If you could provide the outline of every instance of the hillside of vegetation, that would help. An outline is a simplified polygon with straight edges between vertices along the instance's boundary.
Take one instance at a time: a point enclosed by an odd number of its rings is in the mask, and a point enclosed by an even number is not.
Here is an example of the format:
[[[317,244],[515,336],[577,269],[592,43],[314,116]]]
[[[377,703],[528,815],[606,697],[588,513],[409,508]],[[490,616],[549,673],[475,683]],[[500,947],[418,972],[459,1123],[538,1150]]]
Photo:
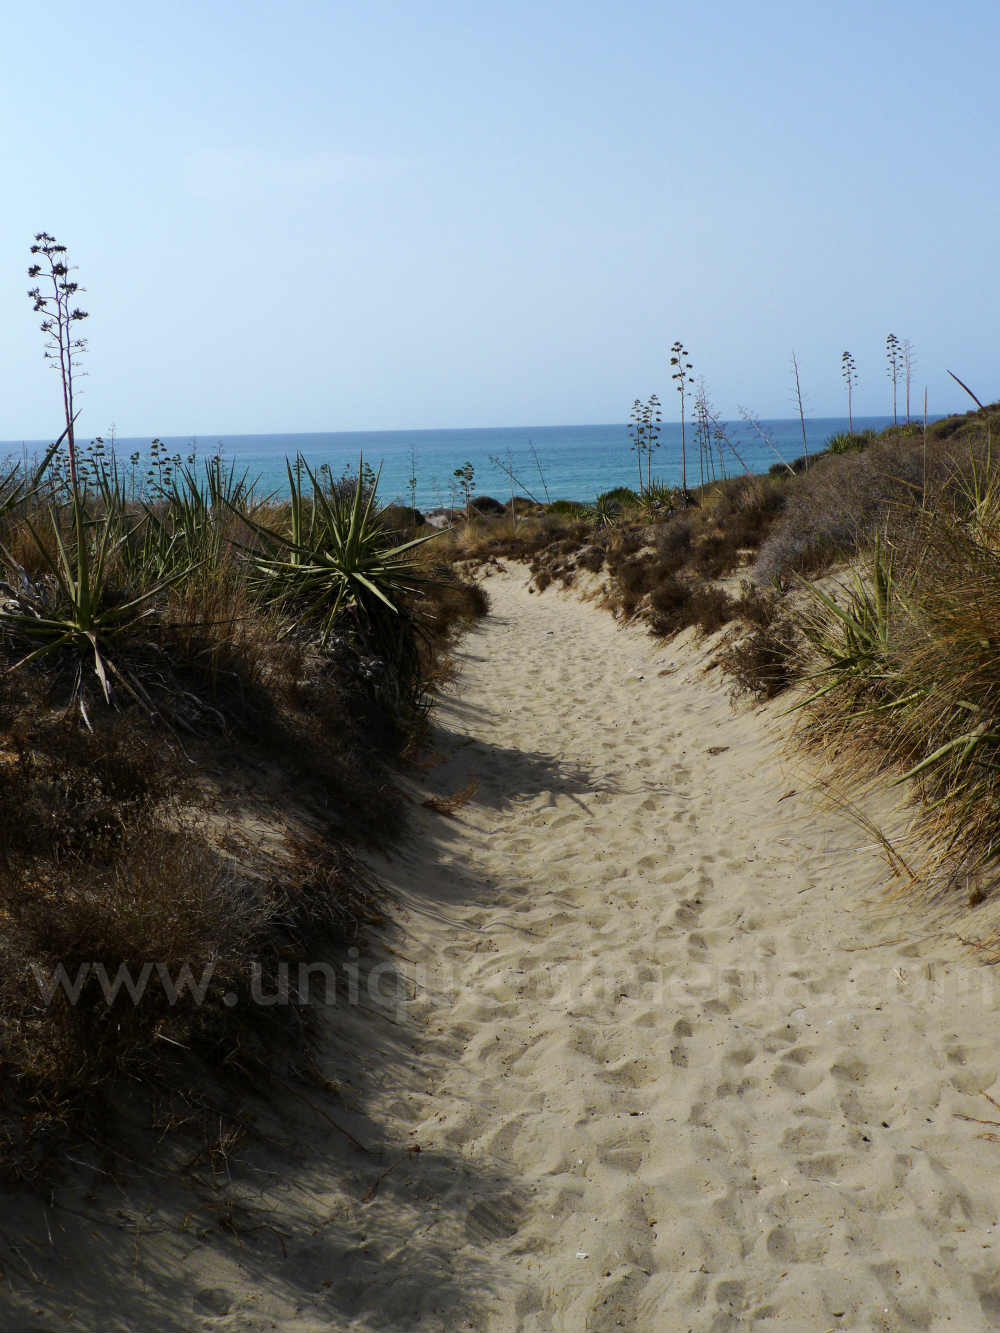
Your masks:
[[[418,748],[433,691],[448,674],[448,645],[457,628],[484,610],[484,596],[435,557],[434,542],[406,545],[383,515],[369,473],[326,485],[296,463],[290,504],[262,503],[246,478],[210,459],[202,466],[160,468],[138,494],[98,446],[75,452],[73,477],[63,452],[30,475],[13,465],[0,484],[0,1041],[0,1157],[8,1174],[31,1178],[67,1132],[113,1133],[115,1107],[141,1093],[150,1123],[190,1125],[222,1084],[230,1108],[249,1087],[308,1068],[312,1019],[287,988],[299,961],[337,960],[364,941],[385,912],[382,892],[357,857],[366,846],[390,847],[404,826],[404,809],[392,768]]]

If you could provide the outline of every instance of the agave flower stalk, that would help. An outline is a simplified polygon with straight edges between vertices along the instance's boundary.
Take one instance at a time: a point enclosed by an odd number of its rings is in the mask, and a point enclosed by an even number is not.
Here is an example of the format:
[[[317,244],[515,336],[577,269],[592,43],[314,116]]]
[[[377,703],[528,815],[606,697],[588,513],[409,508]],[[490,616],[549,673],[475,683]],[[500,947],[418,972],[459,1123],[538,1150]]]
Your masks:
[[[88,313],[75,305],[74,299],[81,288],[70,276],[71,269],[66,260],[66,246],[59,244],[49,233],[41,232],[35,235],[35,243],[30,248],[30,254],[43,257],[28,268],[28,277],[43,280],[29,291],[35,313],[43,313],[41,328],[47,343],[45,355],[60,375],[71,486],[75,495],[78,489],[75,437],[74,375],[78,368],[80,355],[86,348],[86,340],[75,333],[75,326],[88,317]]]

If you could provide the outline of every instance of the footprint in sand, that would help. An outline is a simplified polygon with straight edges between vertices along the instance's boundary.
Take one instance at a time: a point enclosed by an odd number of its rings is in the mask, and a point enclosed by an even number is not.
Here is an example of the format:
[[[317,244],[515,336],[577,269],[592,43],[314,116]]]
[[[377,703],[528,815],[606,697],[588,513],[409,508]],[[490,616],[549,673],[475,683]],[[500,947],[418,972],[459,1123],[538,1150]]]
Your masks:
[[[657,855],[646,855],[639,858],[634,864],[635,869],[644,874],[653,872],[662,866],[663,858]]]
[[[729,1279],[718,1282],[713,1293],[716,1301],[727,1313],[728,1317],[733,1317],[742,1307],[746,1283],[740,1279]]]
[[[811,1233],[802,1227],[794,1229],[780,1225],[773,1228],[766,1237],[766,1248],[769,1256],[783,1265],[805,1262],[817,1263],[822,1261],[828,1252],[829,1244],[827,1237],[817,1232]]]
[[[780,1144],[781,1149],[790,1152],[803,1152],[808,1153],[822,1150],[826,1145],[828,1139],[829,1131],[827,1127],[822,1125],[802,1125],[785,1130],[781,1137]]]
[[[798,1040],[799,1034],[798,1029],[790,1024],[773,1030],[764,1035],[763,1047],[766,1052],[773,1054],[786,1047],[793,1044]]]
[[[703,1007],[706,1013],[714,1015],[729,1015],[739,1004],[739,997],[734,991],[727,994],[715,995],[706,1000]]]
[[[843,1171],[849,1159],[845,1155],[828,1153],[815,1155],[795,1162],[796,1169],[800,1174],[811,1180],[822,1181],[838,1177]]]
[[[636,1176],[641,1170],[645,1157],[645,1153],[633,1143],[626,1142],[615,1146],[611,1146],[598,1152],[598,1157],[602,1164],[610,1168],[624,1172],[630,1176]]]
[[[744,1079],[739,1082],[725,1081],[716,1086],[715,1097],[720,1100],[727,1098],[739,1098],[758,1087],[755,1079]]]
[[[846,1054],[839,1057],[830,1067],[830,1073],[836,1079],[847,1082],[861,1082],[867,1074],[868,1068],[864,1061],[850,1054]]]
[[[470,1209],[466,1217],[466,1232],[471,1241],[478,1242],[505,1239],[515,1235],[520,1228],[525,1211],[524,1203],[511,1195],[479,1202]]]
[[[641,1088],[654,1079],[647,1062],[641,1059],[631,1059],[601,1071],[600,1076],[603,1080],[613,1083],[624,1088],[633,1089]]]
[[[806,1095],[821,1084],[825,1076],[825,1070],[812,1068],[791,1061],[779,1063],[772,1076],[773,1081],[777,1086],[800,1095]]]
[[[676,883],[682,880],[692,873],[693,867],[681,864],[676,864],[662,870],[658,876],[659,883],[665,886],[671,884]]]
[[[695,1034],[692,1023],[684,1018],[680,1018],[675,1023],[672,1031],[677,1043],[670,1050],[670,1058],[672,1065],[676,1068],[688,1068],[689,1060],[687,1049],[683,1043]]]
[[[756,1059],[758,1053],[755,1047],[749,1046],[738,1046],[729,1050],[724,1054],[723,1059],[724,1063],[730,1063],[740,1066],[746,1066]]]
[[[802,1066],[809,1064],[816,1057],[816,1052],[814,1048],[806,1046],[800,1046],[787,1051],[784,1056],[784,1060],[792,1062],[797,1065]]]

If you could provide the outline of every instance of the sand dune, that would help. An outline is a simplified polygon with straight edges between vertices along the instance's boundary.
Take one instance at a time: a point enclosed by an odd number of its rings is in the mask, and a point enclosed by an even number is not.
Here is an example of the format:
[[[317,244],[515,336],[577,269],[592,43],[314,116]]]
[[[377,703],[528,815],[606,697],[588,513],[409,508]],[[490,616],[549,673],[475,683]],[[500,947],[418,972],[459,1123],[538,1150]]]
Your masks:
[[[665,645],[564,594],[529,595],[519,570],[490,578],[493,615],[462,644],[460,681],[438,711],[434,744],[441,760],[413,790],[415,834],[404,854],[379,868],[398,895],[401,929],[375,977],[360,974],[361,1006],[331,1013],[323,1069],[339,1090],[325,1104],[277,1095],[270,1110],[271,1145],[249,1140],[205,1178],[204,1208],[229,1206],[233,1227],[176,1222],[186,1186],[142,1177],[114,1196],[105,1185],[75,1213],[50,1209],[51,1241],[32,1202],[17,1203],[23,1234],[8,1270],[8,1307],[34,1327],[274,1329],[287,1333],[324,1329],[986,1329],[1000,1326],[1000,1141],[968,1116],[1000,1121],[982,1092],[997,1079],[995,982],[947,932],[885,890],[892,887],[880,849],[847,817],[822,810],[780,748],[779,708],[733,710],[701,651],[685,641]],[[421,806],[425,792],[452,793],[473,780],[479,791],[451,816]]]

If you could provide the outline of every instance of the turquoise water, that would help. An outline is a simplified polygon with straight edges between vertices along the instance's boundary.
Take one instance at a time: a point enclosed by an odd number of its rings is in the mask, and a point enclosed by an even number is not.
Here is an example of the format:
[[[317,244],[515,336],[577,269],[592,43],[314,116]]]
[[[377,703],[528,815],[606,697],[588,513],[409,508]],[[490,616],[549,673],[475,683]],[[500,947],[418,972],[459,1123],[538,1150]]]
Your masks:
[[[335,476],[356,469],[360,454],[374,467],[382,466],[380,497],[408,502],[413,451],[417,506],[423,509],[452,504],[457,490],[453,472],[469,460],[475,469],[475,493],[507,500],[511,492],[510,481],[492,459],[510,460],[523,488],[540,500],[566,498],[590,502],[601,492],[623,485],[637,487],[636,458],[625,424],[538,427],[187,437],[162,437],[169,454],[207,456],[220,450],[225,460],[248,470],[266,493],[288,494],[284,459],[301,452],[314,470],[327,464]],[[794,419],[761,421],[778,454],[743,422],[725,424],[728,436],[750,472],[764,473],[781,457],[790,462],[803,453],[800,422]],[[653,479],[677,486],[681,479],[681,433],[679,423],[664,423],[652,467]],[[119,438],[114,446],[120,463],[128,472],[130,455],[141,454],[135,475],[141,481],[150,451],[150,439]],[[809,449],[820,449],[831,434],[848,429],[846,418],[806,420]],[[689,488],[701,480],[698,452],[690,426],[687,431],[687,477]],[[40,441],[0,441],[0,455],[35,454],[47,444]],[[715,474],[737,475],[745,470],[732,452],[724,451],[724,458],[713,455]],[[855,429],[886,427],[888,418],[854,418]],[[77,443],[83,448],[86,437],[80,433]]]

